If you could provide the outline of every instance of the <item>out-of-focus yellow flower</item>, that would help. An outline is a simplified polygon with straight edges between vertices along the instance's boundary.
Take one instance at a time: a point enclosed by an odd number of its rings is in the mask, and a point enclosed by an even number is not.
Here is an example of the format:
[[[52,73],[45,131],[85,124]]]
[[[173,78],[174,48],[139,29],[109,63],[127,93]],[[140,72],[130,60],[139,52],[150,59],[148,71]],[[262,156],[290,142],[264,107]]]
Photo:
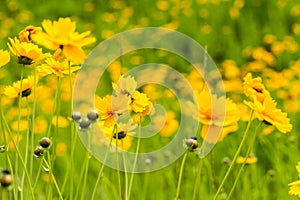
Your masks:
[[[300,198],[300,180],[296,180],[298,181],[295,181],[291,183],[288,184],[290,188],[289,192],[287,192],[291,195],[299,196]],[[300,178],[300,163],[299,161],[296,167],[297,173],[298,171],[298,175]]]
[[[36,45],[32,43],[22,42],[21,42],[16,38],[13,39],[9,38],[9,40],[11,44],[7,44],[10,50],[14,55],[18,57],[18,63],[26,65],[29,65],[37,61],[49,56],[48,54],[44,54],[42,53],[42,49],[40,48]]]
[[[243,158],[245,157],[240,156],[237,158],[236,163],[237,163],[241,164],[245,162],[246,165],[247,163],[247,165],[256,163],[258,159],[252,154],[250,154],[248,158]]]
[[[7,64],[10,60],[10,55],[8,51],[0,50],[0,67],[1,67]]]
[[[20,120],[20,128],[18,128],[18,121],[16,121],[12,122],[11,127],[13,131],[24,131],[28,129],[28,121],[26,120]]]
[[[159,134],[164,137],[168,137],[170,136],[177,131],[178,127],[179,127],[179,123],[175,118],[175,113],[171,111],[168,111],[166,115],[166,120],[164,124],[162,129],[160,130]],[[156,124],[160,124],[160,122],[164,120],[164,116],[160,115],[161,116],[158,116],[153,119],[153,122],[156,126]]]
[[[244,79],[244,91],[246,95],[251,101],[249,102],[245,101],[245,103],[257,113],[257,116],[260,120],[265,122],[274,126],[280,131],[284,134],[292,129],[292,125],[290,124],[290,120],[287,116],[287,114],[282,112],[281,110],[276,108],[276,103],[271,97],[269,93],[265,88],[260,77],[259,77],[252,79],[252,76],[249,72]]]
[[[123,96],[118,97],[106,96],[103,98],[96,96],[95,103],[95,108],[98,110],[100,117],[101,120],[104,120],[104,126],[108,127],[114,125],[115,123],[115,118],[124,113],[128,108],[128,98],[127,98]]]
[[[89,30],[80,34],[77,32],[75,32],[76,27],[76,23],[71,21],[69,17],[66,18],[60,18],[56,21],[53,22],[49,20],[44,20],[42,23],[43,29],[44,27],[45,32],[37,32],[36,34],[32,35],[32,39],[37,43],[46,47],[51,50],[57,50],[58,48],[62,49],[64,55],[71,61],[77,64],[83,63],[82,62],[86,56],[82,48],[84,46],[89,45],[95,42],[97,40],[93,37],[88,37],[90,34]]]
[[[14,82],[12,86],[7,86],[5,89],[4,94],[9,97],[12,98],[17,98],[21,94],[22,97],[27,97],[32,93],[34,85],[34,78],[33,76],[29,76],[27,79],[23,79],[22,84],[22,91],[20,91],[20,81]]]
[[[34,133],[39,133],[37,134],[45,133],[47,130],[48,124],[47,120],[41,117],[37,117],[35,120]]]
[[[28,43],[32,41],[31,35],[33,35],[37,33],[38,32],[42,31],[43,30],[39,27],[35,27],[31,25],[28,26],[19,33],[19,38],[20,42],[26,42]]]
[[[48,58],[45,60],[45,64],[43,64],[37,67],[36,69],[39,75],[42,76],[48,75],[50,74],[54,74],[57,76],[64,77],[62,76],[67,75],[70,73],[68,72],[72,73],[80,69],[80,66],[72,66],[71,62],[70,64],[70,72],[69,70],[69,62],[66,58],[65,60],[61,62],[56,60],[52,58]]]
[[[56,146],[56,154],[54,155],[59,156],[64,156],[67,152],[67,145],[64,143],[57,143]]]
[[[57,127],[63,128],[67,127],[69,125],[69,121],[66,117],[60,116],[58,116],[58,119],[55,115],[52,119],[52,124],[55,126],[59,126]]]

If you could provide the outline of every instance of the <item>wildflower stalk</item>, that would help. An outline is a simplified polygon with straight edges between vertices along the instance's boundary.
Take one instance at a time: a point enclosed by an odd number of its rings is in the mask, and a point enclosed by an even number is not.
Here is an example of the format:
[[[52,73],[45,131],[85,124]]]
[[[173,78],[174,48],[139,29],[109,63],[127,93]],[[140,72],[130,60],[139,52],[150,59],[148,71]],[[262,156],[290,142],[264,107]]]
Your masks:
[[[12,133],[6,120],[5,120],[3,112],[1,112],[1,116],[7,130],[11,139],[11,141],[12,141],[16,151],[16,153],[21,162],[23,169],[25,173],[26,179],[27,177],[29,187],[32,197],[33,200],[35,199],[34,193],[30,177],[26,167],[25,163],[21,154],[19,150],[19,147],[13,137]]]
[[[18,127],[16,139],[16,145],[19,146],[19,141],[20,129],[21,113],[22,94],[23,81],[24,73],[24,67],[26,66],[22,65],[21,64],[20,86],[18,102]],[[15,175],[17,178],[18,174],[18,167],[19,169],[18,162],[18,155],[16,152],[15,161]],[[16,197],[17,199],[18,197],[18,192]]]
[[[63,199],[62,195],[56,180],[54,175],[53,174],[53,173],[49,173],[52,180],[58,193],[59,197],[59,199]],[[43,161],[46,166],[46,167],[49,171],[50,172],[52,171],[51,163],[48,163],[44,156],[43,157]],[[47,151],[48,158],[50,158],[49,152]]]
[[[126,199],[130,199],[130,198],[132,187],[134,175],[135,170],[137,162],[138,154],[140,146],[140,141],[141,129],[141,125],[142,117],[140,116],[138,129],[137,144],[135,155],[133,166],[132,173],[129,186],[128,191],[129,191],[128,198]]]
[[[200,159],[199,164],[197,168],[197,174],[195,182],[195,185],[193,193],[193,198],[191,199],[196,200],[197,198],[197,191],[198,193],[198,198],[199,200],[200,191],[199,187],[200,189],[201,174],[203,163],[203,159]]]
[[[83,200],[84,198],[86,187],[87,177],[89,166],[89,161],[91,156],[89,151],[90,147],[90,137],[91,139],[89,132],[88,133],[88,150],[86,152],[86,163],[84,171],[83,183],[82,187],[81,198]]]
[[[229,200],[236,186],[242,171],[246,163],[247,159],[248,158],[250,153],[255,140],[257,136],[258,130],[261,125],[264,122],[259,122],[261,123],[257,126],[252,138],[251,139],[253,140],[251,140],[246,153],[245,158],[242,164],[236,177],[233,185],[226,199],[227,200]]]
[[[29,127],[30,125],[29,121],[30,123],[30,118],[29,113],[30,111],[28,99],[26,96],[26,101],[27,113],[27,117],[28,127],[26,137],[26,145],[25,150],[26,148],[25,155],[25,166],[27,167],[28,161],[28,157],[29,145],[30,135],[30,131]],[[24,188],[25,175],[25,171],[23,171],[22,175],[21,188]],[[21,199],[23,199],[23,192],[21,192]],[[30,176],[31,178],[31,175]]]
[[[111,136],[109,144],[106,150],[103,162],[97,178],[93,191],[91,196],[91,200],[93,200],[95,196],[97,188],[98,185],[102,175],[104,168],[105,164],[104,164],[106,161],[109,150],[111,147],[112,140],[114,132],[115,131],[113,131]]]
[[[175,200],[178,200],[179,199],[181,184],[182,177],[183,175],[183,171],[186,159],[189,152],[189,150],[185,150],[187,151],[184,153],[184,156],[182,160],[180,169],[178,181],[177,186]]]
[[[126,168],[126,162],[125,157],[124,150],[122,152],[123,163],[124,167],[125,185],[125,198],[126,200],[129,199],[128,196],[128,174]],[[122,150],[123,148],[124,149],[123,140],[121,140]]]
[[[34,79],[33,96],[33,100],[32,111],[31,128],[31,151],[30,164],[30,168],[29,173],[30,177],[32,176],[33,168],[33,163],[34,147],[33,149],[34,143],[34,139],[35,121],[36,104],[37,98],[36,92],[37,82],[36,66],[34,63],[34,71],[33,69],[34,75]]]
[[[120,168],[119,163],[118,148],[118,137],[119,139],[118,135],[117,126],[115,123],[114,130],[116,133],[116,151],[117,167],[118,181],[119,189],[120,199],[122,199],[122,186],[121,181]]]
[[[245,131],[241,142],[236,152],[228,169],[217,191],[213,198],[215,200],[216,200],[222,189],[231,171],[232,170],[235,163],[245,142],[249,132],[250,126],[252,122],[253,111],[252,109],[250,116],[250,118]]]

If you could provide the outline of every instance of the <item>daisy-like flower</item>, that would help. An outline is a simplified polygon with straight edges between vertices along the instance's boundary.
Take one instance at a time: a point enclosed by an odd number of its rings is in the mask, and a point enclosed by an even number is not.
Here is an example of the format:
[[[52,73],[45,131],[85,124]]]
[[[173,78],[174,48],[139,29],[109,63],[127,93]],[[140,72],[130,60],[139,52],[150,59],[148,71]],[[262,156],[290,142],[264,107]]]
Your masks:
[[[10,60],[10,55],[8,51],[0,50],[0,67],[1,67],[7,64]]]
[[[249,102],[245,101],[246,106],[247,105],[254,110],[257,114],[258,118],[262,121],[266,123],[274,126],[280,131],[283,133],[287,133],[288,132],[292,129],[292,125],[290,124],[290,120],[287,116],[287,113],[282,112],[281,110],[276,108],[276,103],[271,97],[269,93],[264,87],[264,86],[261,82],[261,78],[252,79],[252,76],[248,74],[245,78],[244,81],[244,91],[246,95],[251,101]],[[251,88],[257,88],[252,90],[251,89]],[[259,84],[256,83],[259,82]]]
[[[300,197],[300,180],[296,180],[298,181],[295,181],[289,184],[290,189],[288,193],[291,195],[294,195]],[[296,169],[298,173],[299,179],[300,177],[300,162],[298,162],[298,166],[297,164]]]
[[[239,111],[236,104],[232,100],[228,98],[226,99],[224,96],[218,97],[214,94],[210,94],[209,90],[205,87],[197,96],[199,104],[199,120],[203,125],[201,133],[202,137],[206,139],[208,143],[209,142],[215,142],[217,137],[219,142],[228,134],[237,130],[237,123],[240,118]],[[222,126],[222,131],[220,135],[217,135],[218,131],[214,131],[214,129],[218,130]],[[225,105],[226,109],[223,109]],[[210,132],[207,131],[210,130]]]
[[[32,40],[31,36],[43,30],[39,27],[35,27],[31,25],[28,26],[19,33],[19,38],[20,42],[26,42],[28,43],[32,41]]]
[[[253,155],[255,154],[251,154],[247,157],[249,158],[247,158],[240,156],[237,158],[236,163],[241,164],[245,162],[245,164],[249,165],[252,164],[256,163],[258,159],[257,158],[257,157]]]
[[[62,77],[65,75],[69,75],[67,74],[72,73],[80,69],[80,66],[73,65],[66,59],[65,58],[62,62],[58,60],[53,56],[53,57],[48,58],[45,60],[45,64],[43,64],[37,67],[36,69],[39,75],[43,76],[51,74],[56,74],[54,75]],[[69,72],[69,65],[71,66]]]
[[[123,76],[122,75],[116,84],[113,84],[114,91],[117,96],[123,95],[128,97],[132,95],[134,92],[137,86],[137,82],[135,81],[134,77],[130,76],[127,76],[126,78]]]
[[[22,42],[21,42],[16,38],[13,39],[9,38],[9,40],[11,44],[8,43],[8,46],[10,50],[14,55],[18,57],[18,63],[26,65],[30,65],[35,61],[43,59],[48,56],[48,54],[44,54],[42,53],[42,49],[40,48],[36,45],[32,43]]]
[[[32,35],[32,39],[37,43],[46,47],[51,50],[56,50],[59,48],[63,50],[63,55],[67,57],[71,61],[76,64],[81,64],[84,59],[86,55],[82,48],[84,46],[89,45],[95,42],[97,40],[93,37],[88,37],[90,34],[89,30],[80,34],[75,31],[76,27],[76,23],[72,21],[69,17],[65,18],[60,18],[56,21],[53,22],[49,20],[45,20],[42,22],[42,26],[46,32],[38,32]]]
[[[137,113],[142,113],[144,115],[148,113],[152,107],[152,103],[149,99],[146,94],[138,92],[139,91],[133,91],[135,92],[131,95],[130,100],[129,109]],[[143,112],[147,111],[146,112],[146,113]]]
[[[12,86],[9,86],[5,87],[4,92],[5,95],[11,98],[16,98],[20,96],[21,95],[23,97],[28,97],[32,92],[34,85],[34,77],[32,76],[27,77],[29,78],[23,79],[22,84],[22,91],[20,91],[20,81],[14,82]]]
[[[115,123],[116,118],[126,112],[128,108],[128,102],[127,98],[118,97],[110,96],[109,95],[102,98],[96,96],[95,102],[95,106],[98,111],[100,116],[100,120],[103,121],[104,119],[104,126],[108,127],[114,125]]]

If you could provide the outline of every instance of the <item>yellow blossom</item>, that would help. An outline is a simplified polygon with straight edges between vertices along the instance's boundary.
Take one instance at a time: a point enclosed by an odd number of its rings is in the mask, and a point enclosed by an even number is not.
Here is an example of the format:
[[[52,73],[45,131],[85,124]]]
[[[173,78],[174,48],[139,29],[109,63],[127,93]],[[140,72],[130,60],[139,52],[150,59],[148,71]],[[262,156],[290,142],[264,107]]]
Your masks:
[[[42,53],[42,49],[40,48],[36,45],[32,43],[22,42],[21,42],[16,38],[13,39],[9,38],[9,40],[11,44],[8,43],[8,46],[10,50],[14,55],[18,57],[18,63],[26,65],[29,65],[38,60],[43,59],[48,56],[48,54],[44,54]]]
[[[253,164],[257,162],[257,157],[256,157],[252,154],[250,154],[248,158],[243,158],[245,157],[240,156],[237,158],[236,163],[237,163],[241,164],[245,162],[245,164],[249,164],[247,165],[252,164]]]
[[[22,91],[20,91],[20,81],[14,82],[12,86],[9,86],[5,87],[4,94],[9,97],[11,98],[15,98],[19,97],[20,94],[20,92],[22,97],[27,97],[32,93],[34,85],[34,78],[33,76],[29,76],[27,79],[23,79],[22,84]]]
[[[63,54],[71,61],[77,64],[83,63],[82,62],[86,56],[82,48],[84,46],[89,45],[95,42],[97,40],[93,37],[88,37],[90,34],[89,30],[80,34],[75,31],[76,27],[76,23],[72,21],[69,17],[65,18],[60,18],[56,21],[44,20],[42,23],[43,29],[44,27],[45,32],[37,32],[36,34],[32,35],[32,39],[39,44],[40,44],[51,50],[56,50],[59,48],[63,50]]]
[[[114,91],[117,96],[123,95],[127,96],[131,96],[134,92],[137,86],[137,82],[135,81],[134,77],[130,76],[125,77],[123,76],[122,75],[116,84],[113,84]]]
[[[10,55],[8,51],[0,50],[0,67],[1,67],[7,64],[10,60]]]
[[[288,193],[291,195],[295,195],[299,197],[300,197],[300,180],[296,180],[298,181],[295,181],[289,184],[290,189]],[[300,162],[298,162],[298,165],[296,167],[297,173],[298,171],[298,175],[300,178]]]
[[[135,112],[138,113],[142,113],[147,110],[150,110],[152,106],[152,104],[146,94],[138,92],[139,91],[133,91],[135,92],[131,95],[130,110]]]
[[[40,27],[35,27],[31,25],[28,26],[24,28],[26,29],[23,29],[19,34],[19,38],[20,42],[27,42],[27,43],[32,41],[32,40],[31,36],[42,30]]]
[[[171,111],[168,111],[166,114],[166,120],[159,133],[160,133],[160,135],[164,137],[168,137],[170,136],[177,131],[179,126],[179,122],[175,119],[175,113]],[[162,120],[164,120],[164,116],[163,115],[159,115],[153,119],[155,125],[160,125]]]

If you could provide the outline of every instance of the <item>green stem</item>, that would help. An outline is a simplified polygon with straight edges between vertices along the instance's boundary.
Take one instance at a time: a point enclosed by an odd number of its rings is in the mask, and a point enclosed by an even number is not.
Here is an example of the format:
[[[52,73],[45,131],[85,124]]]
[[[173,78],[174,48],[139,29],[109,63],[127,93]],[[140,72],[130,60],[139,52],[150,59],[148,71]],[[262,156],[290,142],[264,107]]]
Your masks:
[[[120,169],[119,162],[118,147],[118,139],[119,141],[118,137],[118,133],[117,126],[116,124],[114,128],[115,129],[116,133],[115,131],[116,135],[116,149],[117,163],[117,167],[118,171],[117,169],[118,181],[119,189],[120,199],[122,199],[122,187],[121,180]]]
[[[1,112],[2,117],[2,121],[3,120],[10,137],[12,142],[13,142],[14,148],[15,146],[16,153],[20,160],[24,171],[27,179],[28,181],[30,191],[32,195],[32,199],[35,199],[34,193],[31,182],[29,174],[26,167],[25,163],[19,150],[19,148],[14,139],[11,131],[8,124],[3,115],[3,112]]]
[[[252,122],[253,111],[252,109],[250,116],[249,123],[248,121],[247,127],[245,131],[241,142],[236,152],[228,169],[218,189],[213,199],[216,200],[216,199],[220,193],[231,171],[232,170],[235,163],[245,142],[249,132],[250,126]]]
[[[177,187],[176,193],[175,200],[178,200],[179,199],[181,184],[183,173],[183,171],[186,159],[189,152],[189,150],[186,150],[186,151],[182,160],[180,169],[178,182]]]
[[[251,140],[246,153],[245,158],[242,164],[242,165],[239,170],[237,177],[236,177],[233,185],[230,191],[230,192],[227,197],[226,200],[229,200],[236,186],[242,171],[250,154],[251,150],[256,138],[258,131],[257,131],[259,127],[260,127],[263,122],[261,122],[256,128],[255,132],[252,138],[252,140]]]
[[[135,170],[137,162],[138,154],[140,146],[141,138],[140,140],[141,130],[141,125],[142,117],[140,117],[139,123],[138,132],[137,147],[136,148],[134,161],[133,166],[132,173],[129,186],[128,191],[129,191],[128,198],[129,200],[130,198],[133,182],[134,174],[135,174]]]
[[[87,177],[89,166],[90,154],[89,149],[90,151],[90,134],[88,131],[87,135],[88,133],[88,150],[86,152],[86,158],[87,162],[86,163],[84,173],[84,177],[82,187],[81,198],[82,200],[84,199],[85,191],[86,187]]]
[[[95,196],[97,188],[97,187],[101,178],[104,168],[107,157],[109,150],[111,147],[112,139],[114,134],[114,130],[113,130],[110,140],[109,144],[106,150],[103,162],[99,173],[94,187],[91,197],[91,200],[93,200]]]
[[[21,65],[20,86],[18,102],[18,129],[16,139],[16,145],[19,146],[19,141],[20,129],[21,113],[22,94],[23,81],[24,73],[24,65]],[[19,169],[18,162],[18,156],[19,156],[16,152],[15,161],[15,175],[17,179],[18,177],[18,167]],[[16,198],[18,199],[18,192]],[[17,185],[18,188],[18,183],[16,183]]]
[[[198,168],[197,173],[196,179],[195,182],[194,186],[195,185],[193,193],[193,198],[191,199],[196,200],[197,198],[197,189],[198,191],[198,195],[200,192],[200,184],[201,174],[203,163],[203,159],[200,159]],[[199,195],[198,198],[199,200]]]
[[[50,176],[56,188],[60,199],[64,199],[63,198],[58,185],[54,175],[53,174],[53,173],[50,173]],[[52,171],[51,165],[49,164],[48,163],[44,156],[43,155],[43,160],[46,166],[46,168],[48,168],[50,172]]]
[[[126,200],[129,199],[128,196],[128,174],[126,168],[126,163],[124,151],[124,147],[123,143],[124,143],[122,139],[121,141],[123,152],[122,150],[123,163],[124,167],[125,183],[125,187],[124,185],[125,191],[125,198]]]

